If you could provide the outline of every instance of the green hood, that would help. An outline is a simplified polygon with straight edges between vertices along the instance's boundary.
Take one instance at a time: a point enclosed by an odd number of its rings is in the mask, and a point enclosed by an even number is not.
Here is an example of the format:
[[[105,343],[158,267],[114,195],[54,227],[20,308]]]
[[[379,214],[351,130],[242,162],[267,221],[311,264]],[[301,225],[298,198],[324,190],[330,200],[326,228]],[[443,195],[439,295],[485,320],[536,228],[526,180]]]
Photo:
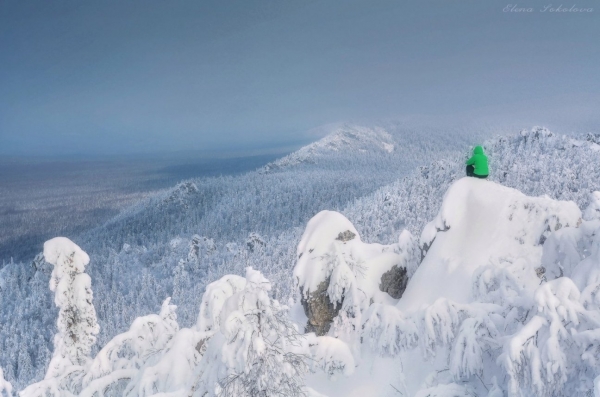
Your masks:
[[[477,175],[485,176],[489,175],[488,160],[484,153],[482,146],[476,146],[473,150],[473,155],[466,163],[467,165],[471,165],[475,168],[473,172]]]

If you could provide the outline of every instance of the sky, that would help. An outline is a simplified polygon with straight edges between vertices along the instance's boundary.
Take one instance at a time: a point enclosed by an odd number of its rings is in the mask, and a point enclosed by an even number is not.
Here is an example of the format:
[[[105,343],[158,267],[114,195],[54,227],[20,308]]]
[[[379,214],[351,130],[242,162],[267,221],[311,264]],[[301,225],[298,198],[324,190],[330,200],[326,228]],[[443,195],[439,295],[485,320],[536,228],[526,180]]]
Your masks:
[[[563,9],[592,8],[591,12],[555,11],[559,3],[525,0],[513,8],[507,0],[260,0],[119,1],[0,0],[0,155],[86,155],[173,152],[185,150],[220,151],[292,146],[313,139],[311,131],[323,131],[317,127],[343,122],[366,123],[410,117],[489,121],[523,120],[575,129],[595,128],[600,118],[600,3],[596,0],[562,3]]]

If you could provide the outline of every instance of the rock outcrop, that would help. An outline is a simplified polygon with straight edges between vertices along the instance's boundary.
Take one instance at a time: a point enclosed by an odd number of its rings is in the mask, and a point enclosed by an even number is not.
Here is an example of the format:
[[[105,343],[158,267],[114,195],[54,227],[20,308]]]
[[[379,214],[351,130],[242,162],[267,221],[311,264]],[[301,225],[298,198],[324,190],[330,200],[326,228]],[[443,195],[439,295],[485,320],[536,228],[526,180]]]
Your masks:
[[[309,293],[306,298],[302,292],[301,304],[308,319],[305,332],[314,332],[318,336],[326,335],[328,332],[334,319],[338,314],[342,305],[339,303],[335,305],[331,302],[327,293],[327,290],[329,286],[330,278],[320,283],[315,291]]]
[[[407,269],[398,265],[394,265],[393,267],[382,275],[380,284],[379,285],[379,289],[383,292],[388,293],[392,298],[397,299],[401,298],[406,288],[408,281]]]
[[[294,271],[301,297],[301,302],[307,319],[306,332],[314,332],[320,336],[328,334],[333,326],[332,333],[336,333],[335,328],[344,323],[355,322],[352,326],[360,326],[359,314],[373,304],[394,304],[403,294],[409,278],[414,271],[419,253],[418,243],[408,231],[403,232],[399,238],[398,243],[389,245],[362,243],[359,233],[349,220],[339,213],[332,211],[321,211],[309,221],[297,250],[298,259]]]

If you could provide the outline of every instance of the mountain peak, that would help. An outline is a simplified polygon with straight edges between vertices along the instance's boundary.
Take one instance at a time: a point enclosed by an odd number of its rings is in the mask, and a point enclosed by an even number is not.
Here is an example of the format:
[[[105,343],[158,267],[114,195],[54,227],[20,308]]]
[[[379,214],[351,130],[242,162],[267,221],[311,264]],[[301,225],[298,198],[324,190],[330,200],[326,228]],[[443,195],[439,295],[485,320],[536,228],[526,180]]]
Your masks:
[[[371,128],[353,125],[343,125],[319,140],[301,148],[295,152],[264,166],[260,171],[264,173],[272,170],[294,166],[303,163],[314,163],[324,156],[330,155],[337,152],[355,152],[362,153],[371,152],[392,153],[395,149],[395,143],[392,135],[383,128],[375,127]]]

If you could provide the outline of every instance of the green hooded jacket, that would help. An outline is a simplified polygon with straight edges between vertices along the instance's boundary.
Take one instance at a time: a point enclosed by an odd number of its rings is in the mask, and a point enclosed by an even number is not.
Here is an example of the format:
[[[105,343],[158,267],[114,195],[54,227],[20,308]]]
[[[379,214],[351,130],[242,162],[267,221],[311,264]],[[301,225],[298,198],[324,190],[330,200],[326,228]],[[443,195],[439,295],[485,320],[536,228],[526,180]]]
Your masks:
[[[476,146],[473,151],[473,155],[468,161],[467,159],[466,165],[474,165],[474,174],[482,176],[486,176],[489,174],[488,163],[488,158],[484,154],[482,146]]]

